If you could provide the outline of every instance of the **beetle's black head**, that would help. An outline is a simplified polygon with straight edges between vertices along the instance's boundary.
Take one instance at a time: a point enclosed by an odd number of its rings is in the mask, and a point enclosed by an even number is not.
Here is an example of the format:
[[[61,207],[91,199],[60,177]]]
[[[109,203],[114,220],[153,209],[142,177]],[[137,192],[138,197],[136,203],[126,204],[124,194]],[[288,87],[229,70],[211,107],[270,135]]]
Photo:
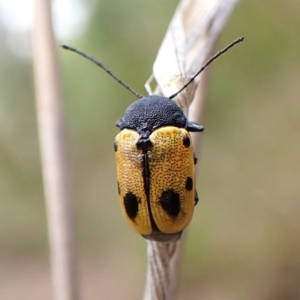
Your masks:
[[[155,130],[160,127],[167,126],[173,126],[181,128],[185,128],[190,131],[203,131],[203,127],[196,124],[190,123],[188,122],[186,117],[181,109],[177,105],[175,102],[166,97],[155,95],[151,95],[153,96],[144,97],[134,102],[126,109],[124,117],[115,123],[121,130],[126,128],[136,130],[139,134],[144,135],[149,135]]]

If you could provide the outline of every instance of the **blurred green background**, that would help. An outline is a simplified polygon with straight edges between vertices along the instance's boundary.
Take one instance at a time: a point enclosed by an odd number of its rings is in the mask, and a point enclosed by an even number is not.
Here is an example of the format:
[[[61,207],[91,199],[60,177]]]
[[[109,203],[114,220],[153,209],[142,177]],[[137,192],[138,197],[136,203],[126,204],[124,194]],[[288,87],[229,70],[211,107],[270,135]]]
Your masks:
[[[245,42],[216,61],[212,66],[211,79],[204,124],[206,129],[204,133],[197,186],[201,199],[188,230],[179,299],[236,299],[289,300],[300,299],[300,185],[299,181],[300,169],[300,83],[300,4],[298,0],[276,1],[242,0],[236,7],[217,45],[218,50],[239,36],[245,36]],[[68,127],[76,210],[82,299],[142,299],[146,268],[146,243],[141,237],[131,231],[122,218],[117,196],[115,164],[112,144],[117,131],[114,123],[135,98],[100,69],[78,56],[58,48],[64,87],[66,118]],[[19,56],[12,50],[9,37],[13,35],[0,21],[0,299],[20,299],[24,300],[51,299],[51,291],[46,219],[43,195],[33,87],[32,63],[29,58]],[[133,88],[144,94],[143,84],[149,77],[156,54],[178,1],[172,0],[159,1],[118,0],[82,1],[87,10],[88,20],[80,30],[57,42],[72,45],[98,58]],[[29,41],[28,34],[14,37],[22,41]]]

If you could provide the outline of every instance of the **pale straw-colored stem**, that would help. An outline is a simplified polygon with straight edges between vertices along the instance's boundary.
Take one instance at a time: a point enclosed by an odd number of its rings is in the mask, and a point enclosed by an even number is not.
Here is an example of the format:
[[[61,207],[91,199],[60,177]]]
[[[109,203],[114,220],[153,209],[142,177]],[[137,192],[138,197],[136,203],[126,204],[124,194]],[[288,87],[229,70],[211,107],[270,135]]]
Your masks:
[[[149,82],[153,76],[157,83],[155,93],[161,94],[165,96],[169,96],[178,91],[187,81],[191,77],[204,65],[211,55],[217,39],[237,1],[238,0],[182,0],[179,4],[160,48],[156,59],[154,63],[153,74],[146,86],[149,93],[152,93]],[[147,250],[148,262],[144,300],[175,300],[179,283],[180,269],[181,260],[184,244],[185,234],[179,241],[163,243],[147,241]],[[195,122],[203,124],[205,101],[208,88],[209,74],[206,70],[185,90],[173,99],[188,116],[189,120]],[[200,150],[200,140],[203,134],[193,133],[192,137],[195,153],[199,158]]]
[[[146,283],[144,298],[144,300],[168,300],[175,299],[178,291],[179,279],[181,267],[181,261],[185,239],[185,234],[183,234],[180,240],[176,242],[159,243],[159,242],[147,241],[147,253],[148,261]],[[208,72],[203,74],[194,98],[196,103],[193,102],[193,106],[191,105],[190,110],[191,120],[203,124],[203,119],[206,95],[208,90],[209,69]],[[191,133],[195,153],[200,153],[200,148],[202,135],[198,133]]]
[[[63,113],[60,78],[53,31],[51,15],[51,0],[35,0],[34,15],[35,21],[32,36],[32,42],[35,86],[37,114],[44,187],[48,223],[53,287],[53,298],[56,300],[73,300],[78,299],[77,268],[77,263],[75,253],[75,237],[73,207],[70,184],[69,160],[66,148],[64,118]]]

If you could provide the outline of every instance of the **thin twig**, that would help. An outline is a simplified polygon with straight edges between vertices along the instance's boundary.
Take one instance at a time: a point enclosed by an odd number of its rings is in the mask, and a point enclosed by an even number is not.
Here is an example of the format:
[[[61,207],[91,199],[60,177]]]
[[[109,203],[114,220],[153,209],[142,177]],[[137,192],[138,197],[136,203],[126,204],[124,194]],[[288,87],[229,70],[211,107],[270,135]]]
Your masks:
[[[75,251],[75,246],[73,208],[69,175],[70,176],[68,158],[65,142],[65,131],[60,81],[51,17],[51,0],[35,0],[35,22],[32,37],[32,43],[34,63],[34,72],[38,125],[44,184],[44,189],[46,204],[49,234],[49,238],[51,257],[51,266],[53,286],[54,300],[73,300],[78,299],[77,266]]]
[[[155,93],[161,94],[167,97],[175,93],[187,83],[190,79],[205,63],[212,53],[215,43],[229,16],[237,0],[182,0],[179,4],[160,48],[153,67],[153,76],[158,84]],[[172,300],[176,298],[180,269],[181,257],[184,241],[184,236],[180,241],[174,242],[160,243],[151,241],[147,241],[148,264],[144,300]],[[191,121],[201,123],[203,119],[205,100],[208,87],[208,78],[209,74],[206,71],[196,78],[187,88],[174,98],[174,100],[188,116]],[[199,143],[200,133],[192,135],[196,156],[199,156]],[[149,80],[146,88],[150,94],[152,93],[149,82]],[[196,88],[197,92],[195,97]]]

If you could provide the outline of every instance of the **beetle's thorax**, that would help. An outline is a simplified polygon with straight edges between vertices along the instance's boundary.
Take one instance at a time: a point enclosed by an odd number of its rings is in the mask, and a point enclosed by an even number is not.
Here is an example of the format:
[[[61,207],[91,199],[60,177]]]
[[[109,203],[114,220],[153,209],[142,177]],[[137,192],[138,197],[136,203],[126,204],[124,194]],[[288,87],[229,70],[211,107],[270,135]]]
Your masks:
[[[162,96],[154,95],[152,96],[144,97],[132,103],[127,109],[122,119],[117,122],[117,125],[121,130],[125,128],[130,129],[136,130],[139,134],[145,137],[150,135],[153,131],[161,127],[166,126],[175,126],[181,128],[185,128],[187,124],[187,119],[182,111],[174,102],[167,98]]]

